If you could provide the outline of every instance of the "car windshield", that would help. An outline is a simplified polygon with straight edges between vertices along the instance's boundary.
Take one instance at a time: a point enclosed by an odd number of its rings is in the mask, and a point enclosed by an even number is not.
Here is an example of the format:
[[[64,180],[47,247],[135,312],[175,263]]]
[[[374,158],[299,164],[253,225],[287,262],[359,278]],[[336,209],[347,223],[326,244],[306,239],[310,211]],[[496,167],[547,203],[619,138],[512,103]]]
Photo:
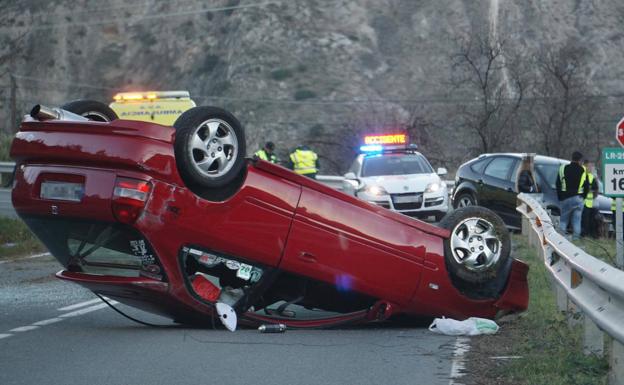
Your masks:
[[[556,189],[556,182],[559,170],[560,164],[556,163],[537,163],[535,166],[542,175],[544,179],[552,189]]]
[[[367,157],[364,160],[361,177],[391,175],[424,174],[433,173],[433,170],[428,162],[422,155],[416,154],[408,154],[406,155],[378,155]]]

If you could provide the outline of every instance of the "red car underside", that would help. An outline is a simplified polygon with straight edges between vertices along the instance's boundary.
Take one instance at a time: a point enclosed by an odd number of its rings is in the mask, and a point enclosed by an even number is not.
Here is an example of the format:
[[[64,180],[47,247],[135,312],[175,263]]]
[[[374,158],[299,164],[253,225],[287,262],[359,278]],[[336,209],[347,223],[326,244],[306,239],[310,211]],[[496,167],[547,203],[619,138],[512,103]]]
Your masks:
[[[99,294],[176,320],[209,323],[214,313],[213,299],[198,294],[189,278],[220,271],[229,276],[235,274],[224,267],[249,266],[249,270],[258,272],[260,278],[245,290],[245,304],[235,304],[242,322],[252,324],[280,321],[291,326],[316,327],[351,322],[384,319],[392,315],[444,316],[462,319],[470,316],[493,317],[500,311],[522,311],[528,306],[527,265],[517,260],[513,261],[505,288],[497,299],[474,299],[454,287],[445,266],[443,241],[449,237],[448,231],[361,201],[265,161],[249,161],[242,187],[227,200],[216,202],[200,197],[186,188],[178,173],[173,150],[174,128],[149,123],[118,120],[111,123],[52,121],[23,123],[11,149],[11,154],[18,164],[13,192],[13,204],[18,213],[65,267],[57,276],[78,283]],[[268,297],[288,301],[294,298],[281,297],[273,287],[308,281],[305,291],[313,291],[306,308],[324,307],[334,313],[328,316],[302,320],[279,314],[262,313],[256,310],[268,306]],[[149,182],[149,195],[136,220],[131,223],[120,223],[120,214],[114,202],[116,188],[123,179]],[[81,195],[76,201],[42,198],[42,186],[57,183],[79,186]],[[110,247],[112,258],[97,249],[106,241],[116,245]],[[128,255],[141,261],[130,267],[125,265]],[[238,272],[228,283],[241,279]]]

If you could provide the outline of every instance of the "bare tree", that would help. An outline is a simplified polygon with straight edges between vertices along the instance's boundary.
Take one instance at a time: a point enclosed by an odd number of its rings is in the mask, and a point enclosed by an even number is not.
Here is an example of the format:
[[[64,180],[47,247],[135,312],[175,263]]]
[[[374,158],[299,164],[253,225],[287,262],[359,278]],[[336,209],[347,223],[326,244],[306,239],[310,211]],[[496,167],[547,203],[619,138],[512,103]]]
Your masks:
[[[477,135],[479,152],[488,152],[500,150],[511,142],[514,137],[511,132],[515,124],[515,118],[524,100],[525,86],[521,63],[516,57],[507,52],[506,42],[490,35],[486,31],[479,33],[474,33],[460,43],[460,47],[457,53],[452,56],[452,72],[451,83],[456,94],[465,95],[468,100],[472,100],[459,107],[457,113],[457,117],[462,127]]]
[[[5,122],[3,129],[0,129],[1,134],[3,130],[10,134],[18,123],[17,110],[17,83],[14,76],[17,66],[17,60],[24,48],[24,41],[28,31],[23,31],[16,34],[7,33],[0,36],[0,79],[7,79],[9,84],[6,90],[6,94],[0,100],[0,110],[4,113],[5,117],[0,117],[0,121]]]
[[[443,153],[430,133],[438,128],[421,114],[417,106],[410,106],[406,107],[391,103],[373,103],[360,106],[354,109],[352,117],[338,127],[334,127],[330,130],[324,130],[320,126],[310,131],[306,140],[319,154],[322,163],[323,173],[335,173],[340,174],[346,172],[359,152],[359,148],[363,143],[364,136],[370,134],[393,133],[407,133],[411,143],[417,145],[419,149],[425,149],[425,154],[436,163],[445,160],[436,155]]]
[[[538,79],[533,90],[534,96],[529,111],[534,124],[536,137],[540,146],[546,154],[559,157],[568,157],[571,148],[579,149],[586,146],[586,137],[584,128],[592,124],[597,106],[589,91],[585,74],[587,51],[571,42],[567,43],[560,47],[548,46],[535,57],[535,62],[538,69]]]

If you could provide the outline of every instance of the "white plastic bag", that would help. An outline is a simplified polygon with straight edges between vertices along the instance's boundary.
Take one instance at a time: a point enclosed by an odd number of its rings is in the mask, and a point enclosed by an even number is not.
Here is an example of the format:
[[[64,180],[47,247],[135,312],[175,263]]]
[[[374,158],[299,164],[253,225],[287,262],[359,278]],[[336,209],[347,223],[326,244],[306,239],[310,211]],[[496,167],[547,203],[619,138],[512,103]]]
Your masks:
[[[499,330],[499,326],[494,321],[487,319],[475,317],[472,317],[462,321],[460,321],[448,318],[436,318],[429,327],[429,330],[436,333],[448,335],[471,335],[469,336],[484,334],[494,334]]]

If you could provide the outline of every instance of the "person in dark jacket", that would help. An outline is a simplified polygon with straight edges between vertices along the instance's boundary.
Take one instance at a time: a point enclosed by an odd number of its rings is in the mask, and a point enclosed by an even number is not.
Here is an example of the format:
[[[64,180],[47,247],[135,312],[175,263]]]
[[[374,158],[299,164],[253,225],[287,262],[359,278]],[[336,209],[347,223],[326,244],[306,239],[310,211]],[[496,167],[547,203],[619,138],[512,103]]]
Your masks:
[[[568,225],[571,224],[573,229],[573,239],[579,239],[581,235],[581,224],[582,212],[584,205],[584,200],[589,190],[589,185],[586,172],[581,163],[583,156],[580,152],[576,151],[572,154],[572,160],[570,164],[560,166],[559,173],[556,183],[557,192],[561,207],[560,230],[565,234],[567,233]]]

